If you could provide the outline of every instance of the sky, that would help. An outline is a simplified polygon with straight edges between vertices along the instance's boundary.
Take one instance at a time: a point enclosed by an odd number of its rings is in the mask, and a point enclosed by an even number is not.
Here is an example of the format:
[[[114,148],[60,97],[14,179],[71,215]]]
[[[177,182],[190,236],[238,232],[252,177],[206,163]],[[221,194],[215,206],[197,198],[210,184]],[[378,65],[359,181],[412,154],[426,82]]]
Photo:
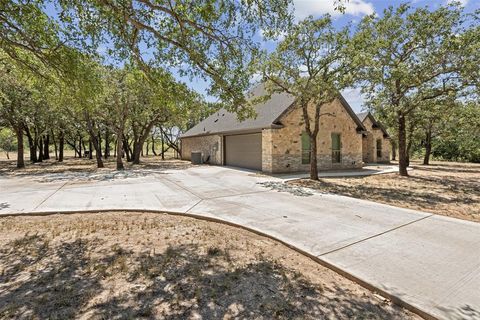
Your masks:
[[[454,1],[450,0],[352,0],[345,1],[346,10],[343,14],[334,9],[335,0],[293,0],[295,20],[299,21],[310,15],[318,17],[328,13],[332,16],[334,27],[341,28],[350,23],[354,27],[364,16],[373,13],[381,15],[384,9],[390,6],[397,6],[403,3],[408,3],[413,7],[427,7],[434,9]],[[356,112],[364,111],[364,101],[359,88],[352,88],[342,91],[342,94]],[[206,95],[206,90],[209,84],[200,79],[191,79],[187,77],[181,77],[178,73],[173,72],[176,78],[183,82],[196,91],[205,95],[208,101],[215,101],[217,98]],[[468,13],[480,9],[480,0],[458,0]],[[274,49],[277,42],[269,41],[263,41],[261,46],[271,52]],[[57,16],[55,10],[52,6],[48,5],[46,9],[48,14],[55,19]],[[105,54],[106,49],[105,46],[99,48],[99,54]],[[258,41],[262,40],[261,29],[258,34]]]
[[[423,7],[428,6],[431,10],[454,1],[444,0],[414,0],[410,1],[392,0],[349,0],[346,4],[346,12],[343,14],[334,10],[334,0],[293,0],[295,9],[294,13],[296,21],[301,20],[310,15],[315,17],[319,17],[327,13],[331,15],[334,21],[334,26],[340,28],[350,23],[354,26],[361,20],[363,16],[374,13],[381,15],[383,10],[391,6],[397,6],[403,3],[408,3],[413,7]],[[364,101],[359,88],[352,88],[342,91],[342,94],[356,112],[364,111]],[[480,8],[480,0],[461,0],[460,2],[467,12],[472,12]],[[194,79],[193,82],[185,78],[181,80],[186,82],[192,88],[204,94],[207,84],[202,81]],[[275,43],[270,41],[262,43],[262,46],[268,50],[274,49]],[[211,96],[206,98],[214,100]]]

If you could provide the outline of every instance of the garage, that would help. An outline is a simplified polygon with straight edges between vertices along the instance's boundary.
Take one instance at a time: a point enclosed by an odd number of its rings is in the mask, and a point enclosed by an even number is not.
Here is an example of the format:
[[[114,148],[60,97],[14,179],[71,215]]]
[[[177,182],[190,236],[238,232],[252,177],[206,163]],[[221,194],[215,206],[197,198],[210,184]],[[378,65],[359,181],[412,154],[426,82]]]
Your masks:
[[[233,166],[257,170],[262,170],[262,133],[254,133],[252,134],[246,134],[225,136],[225,164],[229,166]]]

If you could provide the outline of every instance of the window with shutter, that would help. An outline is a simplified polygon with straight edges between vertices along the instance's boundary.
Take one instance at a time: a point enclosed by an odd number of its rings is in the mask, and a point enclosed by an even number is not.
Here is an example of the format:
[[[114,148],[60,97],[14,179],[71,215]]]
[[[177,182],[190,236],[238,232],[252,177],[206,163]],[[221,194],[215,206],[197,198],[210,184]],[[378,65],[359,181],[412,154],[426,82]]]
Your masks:
[[[341,135],[338,133],[333,133],[331,134],[332,144],[332,162],[335,163],[341,163]]]
[[[301,155],[302,159],[302,164],[309,164],[310,162],[311,147],[310,138],[307,132],[302,132],[301,142],[302,144],[302,151]]]

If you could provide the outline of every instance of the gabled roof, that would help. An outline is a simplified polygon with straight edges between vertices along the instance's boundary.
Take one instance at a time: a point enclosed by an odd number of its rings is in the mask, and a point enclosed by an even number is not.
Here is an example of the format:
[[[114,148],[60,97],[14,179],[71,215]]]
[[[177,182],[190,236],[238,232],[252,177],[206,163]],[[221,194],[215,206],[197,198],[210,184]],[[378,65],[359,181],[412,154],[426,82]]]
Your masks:
[[[269,100],[258,104],[254,107],[256,112],[256,118],[250,118],[243,121],[238,120],[237,115],[224,109],[222,109],[208,117],[186,132],[181,137],[187,137],[231,132],[252,131],[268,128],[280,127],[276,122],[278,118],[282,115],[284,111],[292,105],[294,101],[293,97],[285,93],[274,93]],[[248,95],[250,99],[258,98],[266,95],[266,91],[264,85],[260,84],[252,89]]]
[[[390,138],[389,134],[388,133],[382,124],[375,119],[373,115],[369,112],[361,112],[363,113],[358,113],[356,114],[359,119],[360,119],[362,123],[365,121],[367,117],[370,119],[373,124],[373,128],[377,128],[381,130],[382,131],[385,138]]]
[[[243,121],[238,120],[237,115],[224,109],[222,109],[208,117],[186,132],[180,137],[182,138],[205,135],[247,132],[253,132],[268,128],[281,128],[282,126],[280,122],[281,118],[289,112],[294,106],[294,97],[285,93],[273,93],[269,99],[254,106],[256,114],[256,118],[250,118]],[[339,100],[357,125],[357,131],[362,131],[366,130],[362,122],[356,115],[344,97],[340,95]],[[248,95],[249,99],[259,98],[267,94],[264,84],[259,84],[250,91]]]

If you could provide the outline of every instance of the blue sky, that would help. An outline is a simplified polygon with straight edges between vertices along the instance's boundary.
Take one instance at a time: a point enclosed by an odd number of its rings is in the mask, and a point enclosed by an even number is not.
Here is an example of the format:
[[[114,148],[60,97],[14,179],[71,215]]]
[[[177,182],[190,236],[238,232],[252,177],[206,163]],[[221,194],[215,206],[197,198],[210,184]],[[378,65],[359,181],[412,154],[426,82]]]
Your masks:
[[[319,17],[327,13],[332,15],[335,26],[340,28],[350,23],[354,27],[366,14],[376,13],[381,15],[384,9],[390,6],[397,6],[403,3],[409,3],[413,7],[428,7],[432,9],[436,9],[440,6],[448,4],[452,0],[413,0],[407,1],[403,0],[349,0],[346,3],[346,12],[343,14],[334,10],[334,0],[293,0],[295,20],[300,20],[310,15],[315,17]],[[342,92],[345,98],[356,112],[363,111],[363,99],[358,88],[352,88]],[[208,84],[200,79],[190,79],[187,77],[181,77],[174,72],[175,76],[180,80],[186,83],[191,88],[205,95]],[[466,12],[472,12],[480,8],[480,0],[460,0],[459,2],[465,7]],[[46,7],[47,13],[53,18],[57,17],[55,8],[47,1]],[[268,41],[270,42],[263,42],[262,46],[269,51],[274,49],[276,42]],[[106,54],[106,47],[104,46],[99,48],[99,53]],[[206,96],[209,101],[215,101],[215,98]],[[261,31],[258,35],[258,40],[261,40]]]
[[[346,13],[342,14],[334,10],[334,0],[293,0],[295,8],[295,19],[300,20],[310,15],[315,17],[319,17],[327,13],[331,14],[334,20],[334,25],[340,28],[351,22],[353,26],[360,21],[362,17],[368,14],[375,13],[381,15],[384,9],[390,6],[397,6],[403,3],[409,3],[413,7],[428,7],[432,9],[436,9],[440,6],[448,4],[451,1],[445,0],[414,0],[410,1],[390,0],[349,0],[346,4]],[[342,92],[345,98],[356,112],[363,111],[363,98],[358,88],[352,88]],[[480,0],[464,0],[459,1],[465,8],[466,12],[472,12],[480,8]],[[195,78],[193,82],[186,78],[182,80],[188,83],[190,87],[204,94],[207,84]],[[275,43],[271,42],[266,42],[262,44],[267,50],[271,50],[275,47]],[[211,96],[210,99],[214,100]]]

